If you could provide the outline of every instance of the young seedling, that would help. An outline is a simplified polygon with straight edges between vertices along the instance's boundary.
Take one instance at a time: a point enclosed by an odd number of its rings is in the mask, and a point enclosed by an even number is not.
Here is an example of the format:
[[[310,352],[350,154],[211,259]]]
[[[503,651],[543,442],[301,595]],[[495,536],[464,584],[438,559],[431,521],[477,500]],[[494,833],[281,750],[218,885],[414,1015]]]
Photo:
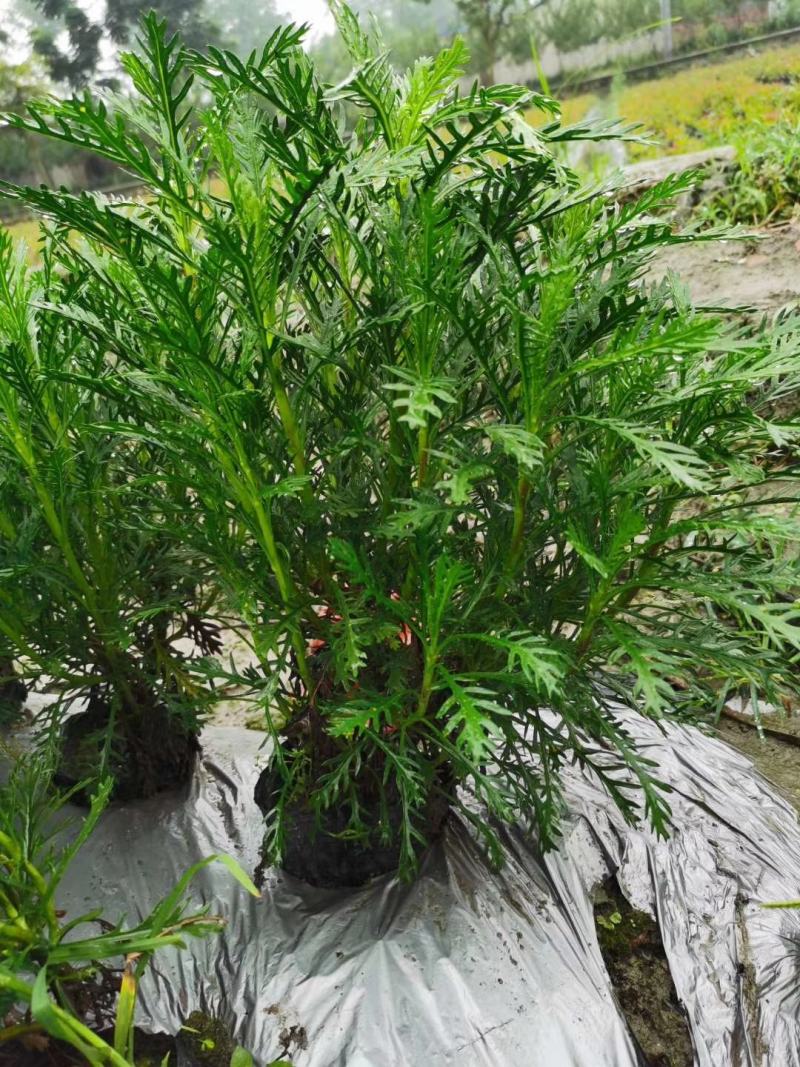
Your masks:
[[[210,863],[222,862],[241,886],[256,896],[259,892],[232,857],[210,856],[191,867],[167,896],[137,925],[106,922],[99,910],[67,920],[56,904],[60,883],[94,829],[108,801],[113,783],[108,778],[93,792],[90,809],[74,837],[66,834],[62,808],[69,797],[53,787],[54,761],[44,752],[39,759],[19,761],[0,794],[0,1043],[42,1034],[71,1046],[91,1064],[127,1067],[134,1064],[134,1012],[139,983],[155,951],[167,946],[185,947],[187,937],[206,937],[223,929],[224,920],[205,909],[187,912],[187,893],[191,880]],[[107,1040],[99,1031],[113,1029],[113,1039]],[[86,927],[95,932],[75,936]],[[114,964],[123,961],[121,974]]]

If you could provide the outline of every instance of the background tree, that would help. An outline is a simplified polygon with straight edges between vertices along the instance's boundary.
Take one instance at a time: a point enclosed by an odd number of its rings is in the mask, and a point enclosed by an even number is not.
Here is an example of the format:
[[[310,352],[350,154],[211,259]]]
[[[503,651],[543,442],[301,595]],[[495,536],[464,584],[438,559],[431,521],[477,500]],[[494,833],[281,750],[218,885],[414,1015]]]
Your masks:
[[[601,24],[597,3],[593,0],[566,0],[562,2],[542,5],[536,21],[539,32],[545,39],[553,44],[559,52],[567,52],[588,45],[599,38]]]
[[[517,0],[456,0],[457,7],[464,19],[468,31],[467,36],[472,51],[473,61],[477,62],[481,82],[486,85],[495,83],[495,64],[504,54],[504,38],[513,24],[518,11]]]
[[[272,0],[257,0],[247,3],[242,0],[218,0],[213,5],[213,17],[225,46],[245,57],[255,49],[261,47],[279,25],[290,20],[293,16],[278,13]]]
[[[0,173],[8,180],[23,180],[35,183],[43,181],[52,182],[55,175],[54,168],[63,162],[66,157],[76,156],[72,147],[53,144],[47,145],[9,126],[2,126],[0,130]],[[53,92],[54,86],[40,57],[33,55],[18,63],[0,61],[0,108],[4,111],[19,111],[30,99],[38,98]]]
[[[96,12],[86,8],[77,0],[33,0],[28,9],[31,24],[30,35],[33,50],[45,61],[53,80],[78,88],[95,79],[102,64],[105,44],[111,53],[114,48],[128,44],[142,16],[153,8],[165,19],[170,33],[179,32],[185,46],[202,48],[218,39],[219,34],[215,22],[206,13],[204,0],[107,0],[104,10]]]
[[[587,0],[551,0],[538,6],[534,18],[528,20],[528,34],[532,28],[537,37],[545,39],[554,45],[559,52],[569,52],[594,43],[602,39],[615,40],[634,35],[657,22],[659,15],[659,0]],[[687,0],[691,3],[712,3],[716,0]]]
[[[506,55],[512,54],[517,58],[529,58],[531,33],[534,27],[534,12],[548,4],[551,0],[453,0],[456,17],[456,30],[463,35],[468,45],[472,61],[471,68],[478,73],[482,83],[486,85],[495,83],[495,68],[498,61]],[[597,6],[590,3],[589,7]]]
[[[43,59],[55,81],[68,83],[73,86],[83,85],[90,79],[100,60],[103,30],[101,25],[92,21],[87,13],[73,0],[41,0],[35,4],[43,19],[37,19],[31,31],[31,41],[35,52]],[[59,43],[59,38],[65,30],[67,38],[66,46]]]

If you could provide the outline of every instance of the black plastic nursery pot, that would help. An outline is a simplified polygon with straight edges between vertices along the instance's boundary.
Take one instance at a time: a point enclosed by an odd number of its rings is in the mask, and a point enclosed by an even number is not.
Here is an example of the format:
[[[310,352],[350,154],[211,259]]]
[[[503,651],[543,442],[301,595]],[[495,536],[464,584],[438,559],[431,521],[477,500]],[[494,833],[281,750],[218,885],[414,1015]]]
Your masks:
[[[306,797],[293,801],[284,808],[285,845],[280,868],[300,880],[320,888],[345,888],[361,886],[376,877],[396,872],[400,861],[400,833],[403,823],[403,810],[400,795],[390,795],[385,811],[390,833],[388,843],[379,834],[381,814],[377,800],[363,790],[360,800],[363,821],[369,831],[368,837],[355,840],[346,836],[350,814],[344,809],[332,808],[318,814]],[[422,821],[418,828],[430,844],[441,834],[450,810],[454,788],[451,776],[445,771],[431,791]],[[253,797],[261,811],[268,816],[273,812],[280,791],[281,775],[277,767],[271,766],[260,774]]]
[[[200,749],[197,731],[189,727],[162,704],[139,708],[135,714],[115,715],[107,762],[108,773],[114,777],[113,799],[124,801],[142,799],[163,791],[178,789],[188,784],[194,774]],[[104,696],[92,694],[86,711],[70,716],[62,727],[60,757],[56,780],[60,785],[71,788],[97,776],[101,754],[108,743],[109,726],[112,722],[112,708]],[[75,799],[87,801],[88,797],[79,791]]]
[[[10,720],[16,717],[22,709],[28,694],[27,687],[17,675],[12,660],[6,657],[0,656],[0,723]]]

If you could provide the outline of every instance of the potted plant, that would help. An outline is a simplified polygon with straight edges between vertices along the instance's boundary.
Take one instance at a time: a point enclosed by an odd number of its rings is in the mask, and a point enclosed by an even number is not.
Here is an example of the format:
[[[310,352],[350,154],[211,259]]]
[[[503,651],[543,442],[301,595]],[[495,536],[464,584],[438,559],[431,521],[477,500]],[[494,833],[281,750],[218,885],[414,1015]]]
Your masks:
[[[767,418],[775,394],[797,388],[800,357],[793,323],[749,334],[714,314],[692,309],[677,283],[650,283],[645,270],[655,249],[689,239],[654,214],[691,181],[671,178],[622,208],[608,189],[585,184],[561,162],[566,141],[611,135],[610,127],[561,126],[556,103],[521,87],[457,88],[466,57],[460,41],[398,77],[344,5],[332,6],[355,67],[343,84],[322,85],[294,27],[283,28],[245,62],[226,52],[187,53],[150,18],[138,53],[125,58],[136,102],[84,99],[35,105],[18,126],[89,148],[125,167],[147,188],[136,204],[118,205],[56,191],[3,188],[86,241],[55,240],[55,256],[85,265],[83,284],[56,312],[81,326],[117,387],[135,397],[137,416],[115,430],[126,440],[153,442],[163,485],[189,490],[194,507],[179,533],[212,566],[228,603],[252,634],[274,752],[257,794],[267,816],[265,859],[319,884],[354,884],[386,868],[409,873],[451,806],[460,809],[493,848],[492,819],[533,818],[545,847],[559,834],[561,765],[575,760],[596,773],[629,820],[645,812],[662,833],[670,812],[656,768],[633,744],[613,701],[619,698],[653,718],[676,721],[711,707],[729,687],[747,686],[767,698],[798,686],[784,651],[798,642],[797,611],[782,599],[796,585],[796,565],[781,548],[798,534],[796,520],[770,510],[796,476],[792,465],[776,474],[765,459],[794,439],[798,427]],[[463,783],[490,814],[478,817],[457,790]],[[205,90],[205,107],[192,107],[197,78]],[[348,130],[343,108],[359,117]]]
[[[127,418],[132,404],[110,386],[101,393],[91,363],[102,356],[84,342],[80,325],[40,306],[68,301],[81,289],[77,275],[47,259],[41,270],[30,270],[6,233],[0,237],[0,539],[3,554],[0,578],[0,670],[4,691],[19,698],[26,682],[61,686],[52,717],[60,720],[67,702],[84,699],[87,709],[64,722],[61,778],[74,783],[97,772],[99,758],[114,779],[118,797],[142,796],[186,782],[195,764],[199,723],[209,697],[194,660],[218,649],[217,627],[205,619],[214,601],[202,569],[162,529],[167,516],[186,502],[152,484],[152,454],[145,444],[134,445],[96,427]],[[22,678],[12,674],[15,656]]]

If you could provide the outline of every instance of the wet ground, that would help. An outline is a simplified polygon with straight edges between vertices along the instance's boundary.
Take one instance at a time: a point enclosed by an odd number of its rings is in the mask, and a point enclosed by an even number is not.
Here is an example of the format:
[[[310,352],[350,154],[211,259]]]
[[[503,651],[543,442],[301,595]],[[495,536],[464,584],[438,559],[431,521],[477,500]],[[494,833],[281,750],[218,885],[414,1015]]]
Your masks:
[[[775,737],[767,735],[762,739],[754,727],[722,718],[715,733],[724,741],[750,758],[758,771],[774,785],[779,793],[800,813],[800,747]],[[796,736],[800,742],[800,715],[786,716],[769,716],[769,725],[777,730]]]
[[[688,1022],[675,990],[658,926],[653,918],[631,906],[621,892],[614,877],[595,891],[595,920],[599,945],[621,1009],[629,1025],[646,1067],[694,1067],[693,1045]]]

